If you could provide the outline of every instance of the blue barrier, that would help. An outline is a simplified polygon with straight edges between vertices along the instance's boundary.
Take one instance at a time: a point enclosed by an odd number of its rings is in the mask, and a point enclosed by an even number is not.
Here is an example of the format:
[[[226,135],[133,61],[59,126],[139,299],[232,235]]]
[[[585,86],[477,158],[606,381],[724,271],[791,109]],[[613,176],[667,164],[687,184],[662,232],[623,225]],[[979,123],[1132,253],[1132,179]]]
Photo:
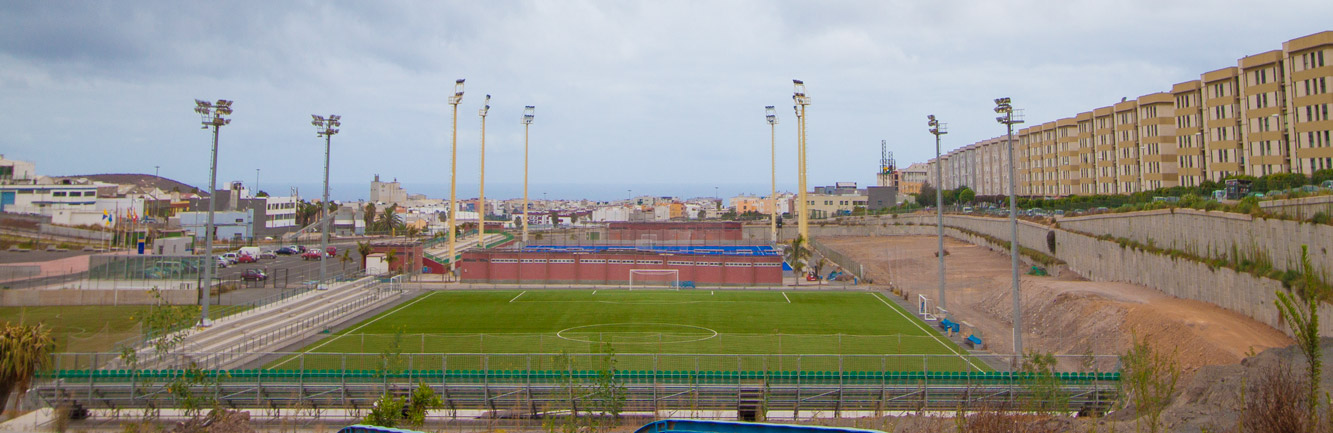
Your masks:
[[[983,345],[983,343],[981,339],[974,335],[970,335],[965,339],[965,343],[971,348],[975,348]]]

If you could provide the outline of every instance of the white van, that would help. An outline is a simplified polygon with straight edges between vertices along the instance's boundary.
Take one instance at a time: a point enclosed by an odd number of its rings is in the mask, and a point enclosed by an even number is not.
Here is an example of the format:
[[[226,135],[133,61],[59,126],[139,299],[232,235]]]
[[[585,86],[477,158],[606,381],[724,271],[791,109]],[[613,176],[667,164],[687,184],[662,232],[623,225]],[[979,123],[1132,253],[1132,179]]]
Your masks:
[[[258,247],[243,247],[237,250],[237,254],[242,255],[247,255],[253,258],[257,259],[261,258],[262,250]]]

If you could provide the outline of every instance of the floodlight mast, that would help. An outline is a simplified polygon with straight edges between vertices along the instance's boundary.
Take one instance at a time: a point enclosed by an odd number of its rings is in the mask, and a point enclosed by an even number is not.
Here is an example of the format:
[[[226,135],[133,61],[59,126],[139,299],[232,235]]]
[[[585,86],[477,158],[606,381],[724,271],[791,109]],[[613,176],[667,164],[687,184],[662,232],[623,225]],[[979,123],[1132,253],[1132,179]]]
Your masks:
[[[940,136],[947,133],[947,124],[939,122],[933,114],[928,116],[929,132],[935,136],[936,152],[936,172],[937,176],[936,192],[938,259],[938,296],[937,307],[947,311],[945,290],[946,284],[945,265],[943,241],[944,236],[943,232],[942,169]]]
[[[312,126],[316,128],[317,136],[325,138],[326,144],[326,157],[324,163],[324,186],[321,204],[320,223],[321,240],[320,253],[320,277],[318,287],[328,284],[327,275],[328,243],[329,220],[331,219],[329,213],[329,182],[331,137],[339,132],[338,128],[341,124],[339,115],[330,115],[326,118],[322,116],[312,114]]]
[[[1017,234],[1016,177],[1015,152],[1012,137],[1013,125],[1023,123],[1020,113],[1017,119],[1009,97],[1002,97],[994,100],[996,105],[994,112],[1002,114],[995,119],[1007,127],[1007,147],[1009,166],[1009,195],[1011,236],[1010,241],[1013,314],[1013,341],[1015,358],[1013,362],[1017,365],[1023,355],[1022,348],[1022,321],[1020,291],[1019,258],[1019,246]]]
[[[809,215],[807,195],[807,164],[806,159],[807,151],[805,107],[811,103],[811,99],[807,96],[804,81],[797,79],[793,79],[794,92],[793,96],[798,124],[798,170],[799,202],[798,233],[808,244],[810,240],[808,229]]]
[[[529,188],[528,182],[529,158],[529,130],[530,126],[533,122],[535,113],[535,106],[529,105],[524,108],[521,122],[524,126],[524,186],[522,216],[522,243],[525,247],[528,242],[528,216],[529,200],[528,196]]]
[[[196,107],[194,111],[201,116],[202,129],[213,128],[211,154],[209,194],[209,205],[205,232],[205,255],[204,273],[200,288],[202,301],[199,325],[205,327],[211,326],[212,322],[209,316],[209,309],[211,286],[217,264],[217,259],[213,257],[213,240],[215,227],[214,220],[216,205],[216,197],[215,193],[218,155],[218,139],[221,126],[229,124],[231,120],[224,117],[232,114],[232,101],[219,99],[214,104],[203,100],[195,99]]]
[[[457,261],[456,242],[456,216],[458,209],[456,193],[457,120],[458,106],[462,99],[464,92],[464,79],[457,79],[455,86],[455,91],[449,100],[449,104],[453,106],[453,116],[451,162],[450,207],[448,215],[448,257],[451,275],[456,278]]]
[[[479,111],[479,115],[481,118],[481,137],[480,160],[480,186],[477,210],[479,222],[478,231],[479,237],[478,244],[478,248],[485,248],[485,222],[486,212],[485,189],[484,185],[485,179],[485,159],[486,117],[490,107],[489,102],[491,98],[491,94],[486,94],[483,106]]]
[[[775,142],[776,126],[779,122],[774,105],[765,106],[765,117],[767,122],[770,126],[771,132],[771,194],[769,200],[771,241],[776,244],[778,242],[776,220],[778,216],[777,208],[776,189],[776,147]]]

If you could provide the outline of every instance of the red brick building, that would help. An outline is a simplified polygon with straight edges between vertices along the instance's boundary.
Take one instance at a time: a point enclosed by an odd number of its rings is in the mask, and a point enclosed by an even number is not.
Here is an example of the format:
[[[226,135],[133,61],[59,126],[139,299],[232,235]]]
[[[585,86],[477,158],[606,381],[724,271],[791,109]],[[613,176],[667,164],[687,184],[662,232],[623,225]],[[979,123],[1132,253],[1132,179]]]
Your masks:
[[[630,269],[673,269],[678,271],[679,281],[711,286],[720,285],[735,286],[782,285],[782,258],[777,256],[678,254],[647,252],[523,252],[515,250],[464,251],[460,265],[459,277],[462,282],[480,283],[587,284],[629,284]],[[672,281],[670,276],[640,274],[635,276],[636,284],[641,281]]]
[[[371,245],[372,253],[386,253],[390,251],[396,251],[396,258],[390,270],[409,273],[421,273],[423,266],[425,266],[425,258],[421,242],[404,243],[376,242]]]

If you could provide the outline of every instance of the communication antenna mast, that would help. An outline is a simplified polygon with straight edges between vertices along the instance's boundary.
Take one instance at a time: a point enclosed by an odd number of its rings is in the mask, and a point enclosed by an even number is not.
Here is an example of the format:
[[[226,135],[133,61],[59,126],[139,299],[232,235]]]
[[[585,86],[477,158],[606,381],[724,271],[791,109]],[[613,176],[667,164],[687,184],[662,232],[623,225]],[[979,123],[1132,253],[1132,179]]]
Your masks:
[[[882,174],[889,174],[896,171],[896,162],[895,164],[893,153],[887,150],[887,140],[881,140],[881,149],[880,172]]]

